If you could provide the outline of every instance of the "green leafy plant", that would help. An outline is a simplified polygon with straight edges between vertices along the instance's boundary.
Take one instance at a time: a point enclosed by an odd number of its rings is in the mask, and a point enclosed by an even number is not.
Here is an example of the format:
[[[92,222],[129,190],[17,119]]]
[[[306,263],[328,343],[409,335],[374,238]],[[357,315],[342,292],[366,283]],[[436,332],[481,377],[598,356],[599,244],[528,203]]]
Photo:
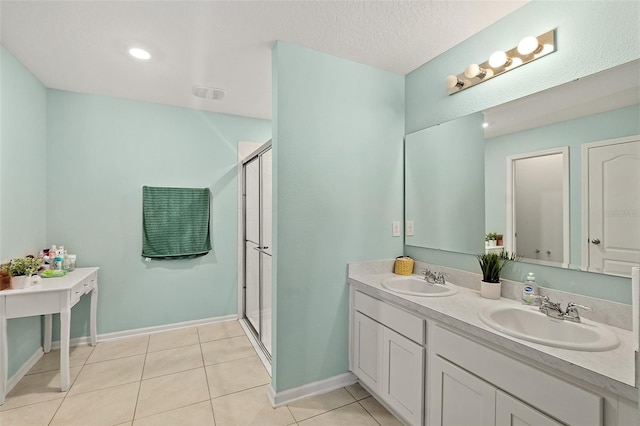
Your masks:
[[[518,259],[515,253],[511,253],[504,251],[498,253],[490,252],[481,254],[476,256],[479,262],[483,277],[483,282],[494,283],[500,283],[500,275],[502,270],[507,263],[511,261],[517,261]]]
[[[37,271],[41,263],[42,259],[31,257],[24,257],[20,258],[11,259],[9,263],[1,265],[2,270],[6,272],[9,276],[16,276],[31,275]]]
[[[498,234],[494,233],[487,233],[485,237],[485,241],[496,240],[497,240]]]

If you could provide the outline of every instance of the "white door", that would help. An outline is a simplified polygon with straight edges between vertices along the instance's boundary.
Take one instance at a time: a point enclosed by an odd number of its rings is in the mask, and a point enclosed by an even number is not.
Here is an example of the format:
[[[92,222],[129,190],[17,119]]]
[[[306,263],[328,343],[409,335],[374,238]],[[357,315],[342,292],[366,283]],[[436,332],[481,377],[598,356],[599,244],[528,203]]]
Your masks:
[[[424,348],[384,326],[383,331],[383,354],[382,397],[388,404],[413,425],[422,425],[423,402]]]
[[[587,199],[587,225],[584,248],[589,258],[582,260],[587,263],[586,267],[588,271],[631,277],[631,267],[640,265],[640,136],[600,143],[588,144],[583,149],[583,168],[585,163],[588,169],[587,186],[582,193]]]
[[[496,426],[562,426],[562,423],[560,423],[509,395],[497,389],[496,396]]]
[[[383,326],[370,318],[356,311],[354,315],[353,346],[354,361],[353,372],[366,386],[379,393],[382,389],[382,381],[383,361],[382,357],[383,345]]]
[[[431,357],[429,396],[430,394],[430,426],[486,426],[495,424],[495,394],[496,388],[468,372],[438,356]]]

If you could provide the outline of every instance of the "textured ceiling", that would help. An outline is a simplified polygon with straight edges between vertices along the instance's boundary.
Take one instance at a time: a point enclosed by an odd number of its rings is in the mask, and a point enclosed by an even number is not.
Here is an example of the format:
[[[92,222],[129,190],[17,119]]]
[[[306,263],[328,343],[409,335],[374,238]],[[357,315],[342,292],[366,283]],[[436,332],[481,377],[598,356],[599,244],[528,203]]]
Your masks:
[[[112,96],[260,118],[271,118],[271,47],[277,39],[404,75],[522,6],[529,0],[511,1],[258,1],[2,1],[0,5],[0,40],[46,87],[94,94]],[[203,100],[190,94],[193,84],[225,89],[226,95],[222,101]],[[134,61],[126,52],[131,45],[143,46],[154,55],[149,62]]]

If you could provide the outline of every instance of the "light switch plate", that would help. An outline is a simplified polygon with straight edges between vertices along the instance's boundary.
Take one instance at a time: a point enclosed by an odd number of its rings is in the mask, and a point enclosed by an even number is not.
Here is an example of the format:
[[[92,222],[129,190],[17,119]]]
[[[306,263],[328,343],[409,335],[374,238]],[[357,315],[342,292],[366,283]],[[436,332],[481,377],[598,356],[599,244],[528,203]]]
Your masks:
[[[405,232],[406,230],[406,236],[413,236],[414,234],[414,221],[406,221]]]
[[[393,221],[392,224],[392,236],[397,237],[401,236],[401,222],[399,221]]]

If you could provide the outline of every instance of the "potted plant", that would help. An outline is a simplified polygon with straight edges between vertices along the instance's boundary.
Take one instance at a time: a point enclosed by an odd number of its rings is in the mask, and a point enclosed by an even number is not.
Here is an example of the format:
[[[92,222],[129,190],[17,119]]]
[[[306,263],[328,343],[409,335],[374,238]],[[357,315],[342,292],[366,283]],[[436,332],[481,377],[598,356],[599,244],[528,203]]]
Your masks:
[[[496,238],[497,246],[503,246],[504,244],[504,239],[503,234],[499,233],[496,233]]]
[[[479,262],[483,277],[481,284],[481,293],[482,297],[493,299],[499,299],[501,294],[501,288],[500,275],[502,270],[507,263],[511,261],[517,261],[517,255],[503,251],[499,253],[492,252],[480,254],[476,256]]]
[[[495,247],[497,244],[497,234],[495,233],[487,233],[485,237],[485,241],[487,242],[489,247]]]
[[[11,277],[11,288],[16,289],[26,288],[31,282],[31,277],[38,269],[41,263],[42,259],[36,258],[32,256],[27,256],[25,257],[12,259],[10,262],[1,266],[2,270]]]

